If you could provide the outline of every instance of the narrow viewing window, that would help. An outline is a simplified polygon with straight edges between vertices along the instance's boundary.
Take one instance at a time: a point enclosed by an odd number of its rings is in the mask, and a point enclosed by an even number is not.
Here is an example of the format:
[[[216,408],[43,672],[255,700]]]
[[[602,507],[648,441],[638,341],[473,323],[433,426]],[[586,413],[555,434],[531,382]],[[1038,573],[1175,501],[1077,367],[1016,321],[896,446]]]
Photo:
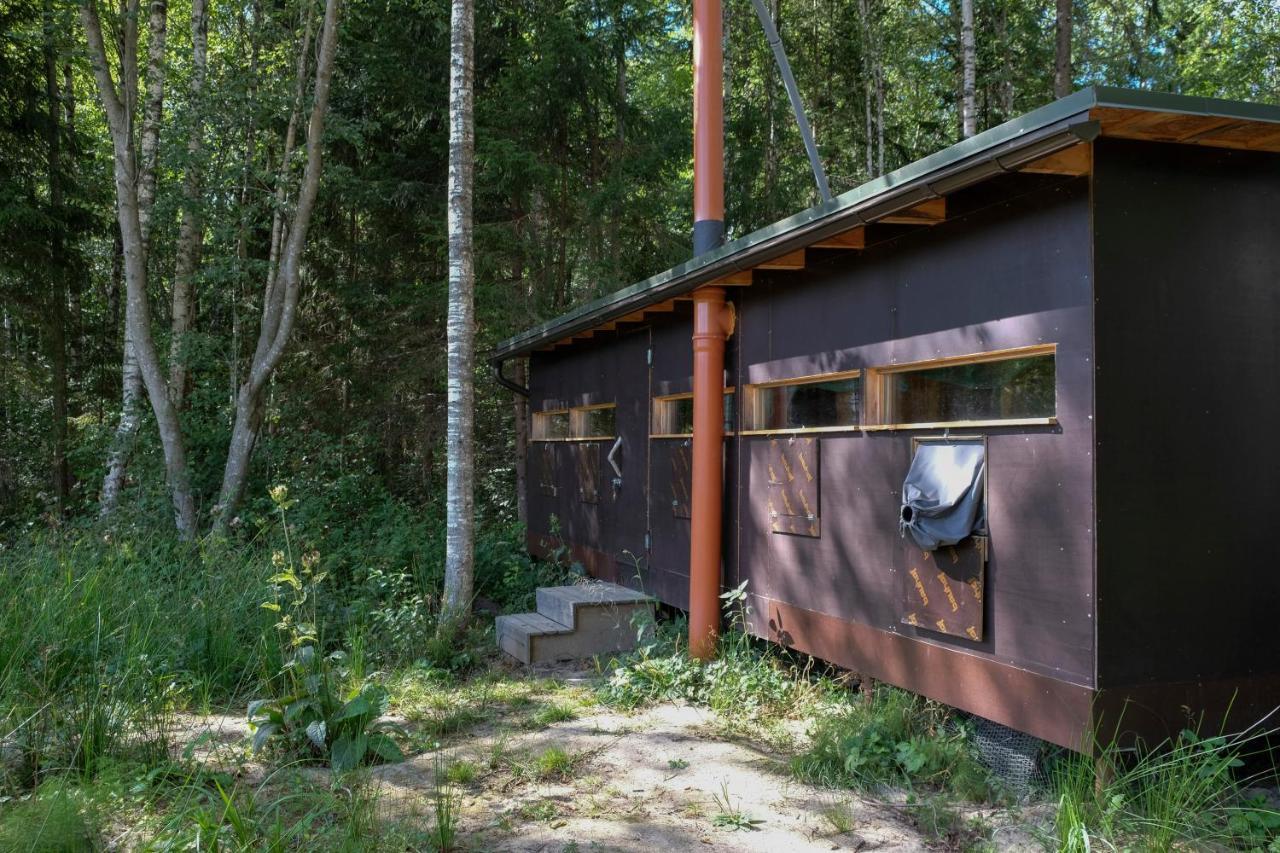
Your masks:
[[[908,369],[883,372],[881,423],[899,425],[1006,420],[1049,419],[1056,415],[1054,353],[1046,352],[995,358],[977,357],[972,361],[934,366],[923,365]]]
[[[555,411],[539,412],[533,415],[533,439],[542,441],[551,440],[562,440],[570,437],[570,416],[568,410],[559,410]]]
[[[863,406],[863,387],[860,370],[845,373],[768,383],[750,386],[748,428],[752,430],[788,430],[856,428],[862,420]]]
[[[693,435],[693,397],[691,393],[680,394],[654,398],[651,425],[651,435],[659,437],[679,437]],[[733,433],[735,426],[733,402],[734,389],[726,389],[724,396],[723,429],[726,434]]]
[[[573,410],[574,420],[573,438],[613,438],[616,433],[616,404],[606,404]]]

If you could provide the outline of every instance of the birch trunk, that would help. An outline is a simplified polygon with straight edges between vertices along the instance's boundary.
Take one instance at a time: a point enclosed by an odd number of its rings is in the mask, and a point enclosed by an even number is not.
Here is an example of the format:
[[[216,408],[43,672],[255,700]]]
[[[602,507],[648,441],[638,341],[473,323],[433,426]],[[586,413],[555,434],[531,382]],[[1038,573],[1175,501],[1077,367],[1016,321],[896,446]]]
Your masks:
[[[976,98],[976,52],[974,30],[974,13],[973,0],[962,0],[961,5],[962,90],[961,95],[962,134],[965,139],[977,134]]]
[[[1073,86],[1072,54],[1072,15],[1073,7],[1072,0],[1056,0],[1055,57],[1054,97],[1061,98],[1071,94]]]
[[[449,112],[450,116],[447,225],[448,229],[449,301],[447,324],[447,478],[446,507],[447,521],[444,596],[439,630],[449,632],[465,622],[470,612],[474,583],[474,518],[473,514],[474,458],[474,264],[472,238],[474,129],[473,122],[474,77],[474,0],[452,0]]]
[[[305,146],[306,162],[291,221],[286,221],[285,206],[288,167],[305,88],[307,56],[310,50],[311,21],[308,15],[298,59],[298,80],[294,109],[286,133],[286,142],[277,191],[277,212],[273,222],[271,256],[264,291],[262,319],[254,355],[236,395],[235,418],[214,523],[215,534],[224,532],[242,497],[252,455],[262,425],[266,389],[285,352],[296,317],[300,293],[301,265],[309,224],[318,192],[322,168],[323,135],[337,46],[337,23],[340,0],[326,0]]]
[[[136,17],[137,4],[125,13],[124,35],[119,46],[121,78],[118,90],[108,60],[96,4],[91,0],[81,7],[82,24],[86,34],[94,76],[107,119],[113,146],[117,212],[124,254],[126,351],[131,350],[158,425],[176,526],[181,538],[193,539],[197,530],[194,503],[190,488],[185,446],[176,409],[172,405],[152,334],[147,287],[148,223],[154,195],[154,164],[158,148],[159,118],[163,95],[163,48],[166,7],[163,0],[153,0],[151,7],[151,40],[147,71],[148,96],[139,143],[142,167],[134,153],[132,105],[138,95],[137,28],[128,22]],[[127,369],[122,403],[129,403]],[[130,413],[122,410],[122,423]]]
[[[190,92],[193,115],[187,148],[188,157],[183,188],[183,205],[177,241],[172,299],[168,386],[171,400],[179,410],[183,409],[188,384],[186,338],[194,324],[194,277],[202,244],[203,227],[200,215],[201,157],[203,126],[203,90],[207,64],[207,0],[192,0],[191,27],[193,65]]]

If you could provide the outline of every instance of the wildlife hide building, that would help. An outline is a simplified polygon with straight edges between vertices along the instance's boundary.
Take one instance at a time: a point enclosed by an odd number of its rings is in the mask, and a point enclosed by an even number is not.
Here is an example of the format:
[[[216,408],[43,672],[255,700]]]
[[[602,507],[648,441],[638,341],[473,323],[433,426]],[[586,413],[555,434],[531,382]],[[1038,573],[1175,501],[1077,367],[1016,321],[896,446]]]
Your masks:
[[[1280,108],[1094,87],[1083,90],[501,343],[491,357],[499,376],[507,359],[529,358],[528,546],[536,555],[564,545],[596,577],[639,588],[678,608],[690,607],[691,540],[700,522],[691,478],[695,328],[700,306],[723,298],[724,378],[707,399],[723,407],[723,483],[710,484],[720,510],[718,591],[747,581],[751,633],[1067,747],[1088,750],[1092,730],[1163,739],[1203,712],[1206,726],[1245,725],[1280,703],[1280,568],[1274,555],[1274,507],[1280,504]]]

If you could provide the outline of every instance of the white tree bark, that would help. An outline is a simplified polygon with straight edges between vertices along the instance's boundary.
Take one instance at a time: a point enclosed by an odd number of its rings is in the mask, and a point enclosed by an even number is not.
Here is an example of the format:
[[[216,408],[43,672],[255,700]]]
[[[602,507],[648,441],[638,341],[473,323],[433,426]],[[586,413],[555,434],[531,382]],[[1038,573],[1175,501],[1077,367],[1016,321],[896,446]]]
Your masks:
[[[308,16],[298,60],[298,86],[293,118],[289,122],[277,196],[277,213],[273,222],[271,260],[264,293],[262,317],[256,349],[247,374],[236,395],[235,417],[214,524],[216,533],[225,530],[243,494],[252,454],[261,427],[266,388],[284,353],[295,321],[300,292],[301,264],[308,229],[321,179],[324,126],[336,53],[339,0],[326,0],[305,148],[306,163],[291,221],[285,215],[287,171],[306,78],[306,59],[310,49],[311,22]]]
[[[164,0],[152,0],[147,74],[148,96],[139,143],[142,163],[141,168],[134,150],[133,119],[138,90],[136,2],[123,13],[122,35],[118,49],[120,64],[120,87],[113,78],[95,0],[88,0],[80,9],[94,75],[113,144],[117,215],[123,245],[126,298],[126,350],[130,349],[156,418],[164,455],[167,480],[175,514],[175,525],[182,539],[195,538],[196,516],[190,487],[185,447],[177,412],[170,399],[152,333],[147,287],[148,223],[154,195],[154,167],[158,146],[160,110],[163,99],[165,18],[167,10]],[[122,403],[128,403],[130,375],[127,369]],[[130,413],[123,411],[122,423]]]
[[[962,92],[961,96],[962,134],[965,139],[977,134],[976,96],[976,53],[974,29],[974,13],[973,0],[962,0],[961,5]]]
[[[447,477],[446,504],[447,522],[444,595],[440,626],[446,632],[465,622],[470,612],[474,585],[474,273],[473,238],[474,90],[474,0],[452,0],[450,72],[450,121],[447,219],[449,268],[449,302],[447,324]]]
[[[183,204],[176,250],[171,317],[171,333],[168,382],[170,398],[179,410],[183,408],[187,386],[186,336],[194,324],[194,277],[202,244],[203,227],[200,215],[201,157],[203,126],[203,91],[207,65],[207,0],[192,0],[191,19],[192,54],[193,64],[190,94],[193,114],[187,147],[188,155],[183,188]]]

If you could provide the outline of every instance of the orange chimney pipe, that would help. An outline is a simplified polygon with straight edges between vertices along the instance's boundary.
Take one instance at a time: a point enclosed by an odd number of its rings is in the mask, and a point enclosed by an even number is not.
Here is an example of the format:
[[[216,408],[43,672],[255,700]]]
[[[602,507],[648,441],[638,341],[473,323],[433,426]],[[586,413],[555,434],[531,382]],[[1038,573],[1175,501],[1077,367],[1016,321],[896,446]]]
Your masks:
[[[723,82],[722,31],[721,0],[693,0],[694,148],[694,257],[722,245],[724,232]]]
[[[723,479],[724,365],[725,341],[733,331],[735,319],[732,303],[726,303],[724,290],[716,287],[704,287],[694,292],[693,373],[693,406],[689,642],[691,656],[705,661],[715,654],[720,618],[721,558]]]
[[[693,365],[693,409],[689,638],[690,655],[703,661],[714,656],[718,636],[720,612],[723,457],[724,353],[726,338],[733,332],[734,314],[722,288],[706,286],[694,292]],[[694,126],[694,256],[698,256],[722,245],[724,234],[723,92],[721,0],[693,0]]]

